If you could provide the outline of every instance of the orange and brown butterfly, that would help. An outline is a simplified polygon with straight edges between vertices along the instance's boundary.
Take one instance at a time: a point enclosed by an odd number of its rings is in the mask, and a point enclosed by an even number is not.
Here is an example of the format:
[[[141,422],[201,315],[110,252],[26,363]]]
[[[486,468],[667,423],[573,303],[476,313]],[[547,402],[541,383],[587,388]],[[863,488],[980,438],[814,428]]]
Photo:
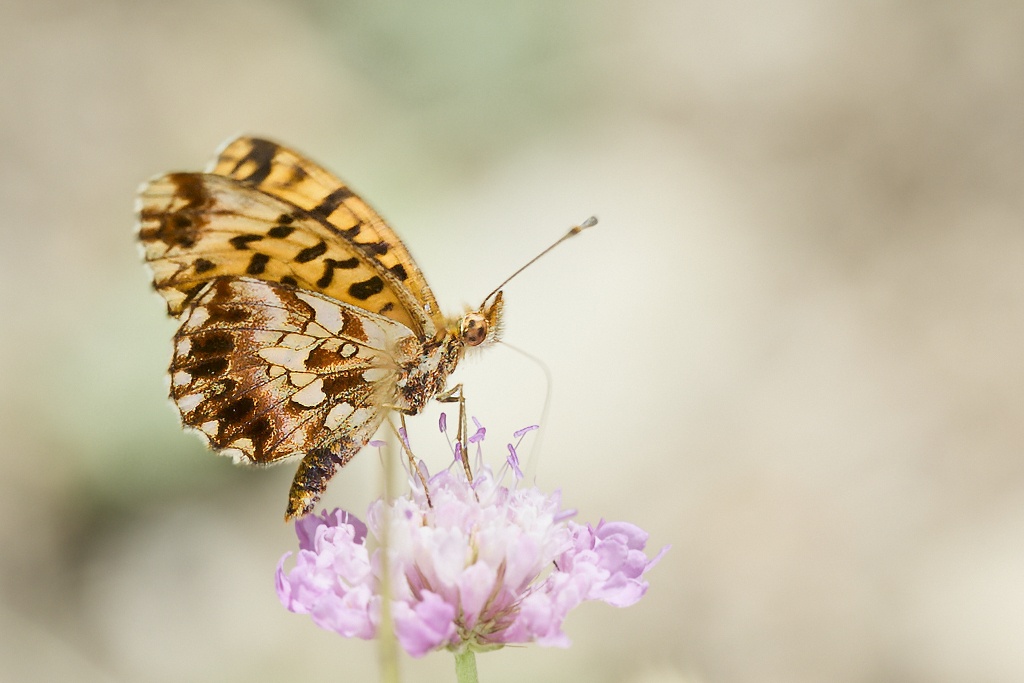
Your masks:
[[[142,185],[138,199],[138,233],[156,290],[165,298],[169,315],[180,318],[170,367],[171,395],[186,427],[197,429],[211,447],[242,462],[263,465],[301,457],[289,495],[286,520],[310,512],[332,476],[370,440],[390,409],[413,415],[445,390],[447,379],[467,349],[495,341],[501,328],[502,293],[490,294],[479,309],[454,318],[443,316],[423,275],[400,240],[377,213],[338,178],[296,152],[264,139],[241,137],[226,144],[204,173],[169,173]]]

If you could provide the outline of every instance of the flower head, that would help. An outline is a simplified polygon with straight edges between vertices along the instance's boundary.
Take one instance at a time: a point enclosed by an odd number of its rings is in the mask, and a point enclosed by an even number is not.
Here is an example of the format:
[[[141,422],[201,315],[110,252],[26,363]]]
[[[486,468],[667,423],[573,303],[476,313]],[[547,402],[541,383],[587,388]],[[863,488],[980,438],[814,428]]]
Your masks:
[[[576,513],[562,509],[559,493],[546,494],[535,487],[504,486],[504,475],[519,472],[515,447],[510,445],[508,462],[498,475],[479,463],[473,481],[469,483],[461,467],[452,467],[428,478],[429,500],[416,477],[410,477],[410,493],[389,503],[379,499],[368,508],[367,524],[341,510],[301,519],[295,524],[300,544],[293,568],[285,571],[283,557],[277,570],[277,590],[282,603],[293,612],[309,614],[317,625],[349,637],[374,638],[380,621],[382,587],[380,538],[387,537],[391,610],[398,640],[410,655],[420,656],[436,648],[486,650],[512,643],[536,642],[548,646],[568,646],[561,624],[571,609],[586,600],[600,600],[619,607],[635,604],[649,587],[643,576],[660,558],[648,559],[644,552],[647,534],[634,525],[622,522],[581,525],[568,519]],[[478,426],[476,443],[483,439],[484,430]]]

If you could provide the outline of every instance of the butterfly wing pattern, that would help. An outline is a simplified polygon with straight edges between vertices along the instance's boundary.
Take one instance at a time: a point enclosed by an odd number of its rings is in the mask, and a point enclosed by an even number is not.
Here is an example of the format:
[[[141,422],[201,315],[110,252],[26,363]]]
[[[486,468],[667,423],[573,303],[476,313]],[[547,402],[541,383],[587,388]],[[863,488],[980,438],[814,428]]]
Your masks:
[[[204,173],[172,173],[155,178],[140,189],[138,204],[139,238],[157,290],[165,299],[169,314],[180,318],[170,369],[171,394],[185,426],[197,430],[214,449],[240,462],[261,465],[302,458],[289,495],[286,520],[311,512],[331,476],[368,442],[391,408],[413,415],[442,391],[466,348],[494,341],[499,328],[502,300],[500,292],[487,304],[458,318],[444,318],[426,281],[403,244],[377,213],[337,178],[297,153],[267,140],[242,136],[226,145]]]

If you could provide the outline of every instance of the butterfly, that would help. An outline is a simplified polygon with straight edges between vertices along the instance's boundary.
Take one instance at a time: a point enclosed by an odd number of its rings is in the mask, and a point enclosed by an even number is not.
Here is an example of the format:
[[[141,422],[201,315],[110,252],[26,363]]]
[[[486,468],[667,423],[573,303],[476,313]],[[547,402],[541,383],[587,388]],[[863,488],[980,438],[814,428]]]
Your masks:
[[[266,465],[299,458],[284,517],[288,520],[310,513],[336,471],[350,461],[372,437],[390,409],[416,415],[432,398],[445,396],[447,380],[468,348],[492,344],[500,335],[503,298],[499,288],[479,308],[454,317],[444,317],[422,273],[399,238],[382,218],[341,180],[296,152],[266,139],[242,136],[226,144],[203,173],[171,173],[157,177],[140,187],[137,203],[138,235],[156,289],[166,301],[168,314],[181,320],[173,339],[170,394],[185,427],[198,431],[210,447],[243,463]]]

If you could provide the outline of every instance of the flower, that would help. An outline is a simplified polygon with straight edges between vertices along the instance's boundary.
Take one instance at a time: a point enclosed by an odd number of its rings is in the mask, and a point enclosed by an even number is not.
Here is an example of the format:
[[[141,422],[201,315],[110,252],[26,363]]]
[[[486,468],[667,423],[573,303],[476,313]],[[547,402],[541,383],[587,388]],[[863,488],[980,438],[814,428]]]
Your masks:
[[[295,523],[300,546],[292,569],[284,569],[291,552],[282,557],[277,570],[277,591],[283,606],[294,612],[308,614],[318,626],[349,637],[374,638],[381,620],[382,583],[381,538],[387,537],[391,613],[398,642],[414,657],[436,649],[484,651],[513,643],[535,642],[547,646],[566,646],[570,643],[561,626],[571,609],[587,600],[599,600],[620,608],[640,600],[649,586],[643,577],[668,548],[649,560],[644,551],[648,536],[642,529],[626,522],[600,522],[595,526],[578,524],[570,519],[576,512],[562,508],[560,492],[546,494],[536,487],[504,486],[502,481],[508,473],[520,478],[515,447],[510,443],[508,460],[497,476],[477,458],[476,474],[470,483],[460,465],[428,478],[429,500],[417,476],[410,476],[410,493],[389,503],[379,499],[369,506],[366,524],[341,509],[305,517]],[[475,442],[483,440],[484,430],[478,425]]]

